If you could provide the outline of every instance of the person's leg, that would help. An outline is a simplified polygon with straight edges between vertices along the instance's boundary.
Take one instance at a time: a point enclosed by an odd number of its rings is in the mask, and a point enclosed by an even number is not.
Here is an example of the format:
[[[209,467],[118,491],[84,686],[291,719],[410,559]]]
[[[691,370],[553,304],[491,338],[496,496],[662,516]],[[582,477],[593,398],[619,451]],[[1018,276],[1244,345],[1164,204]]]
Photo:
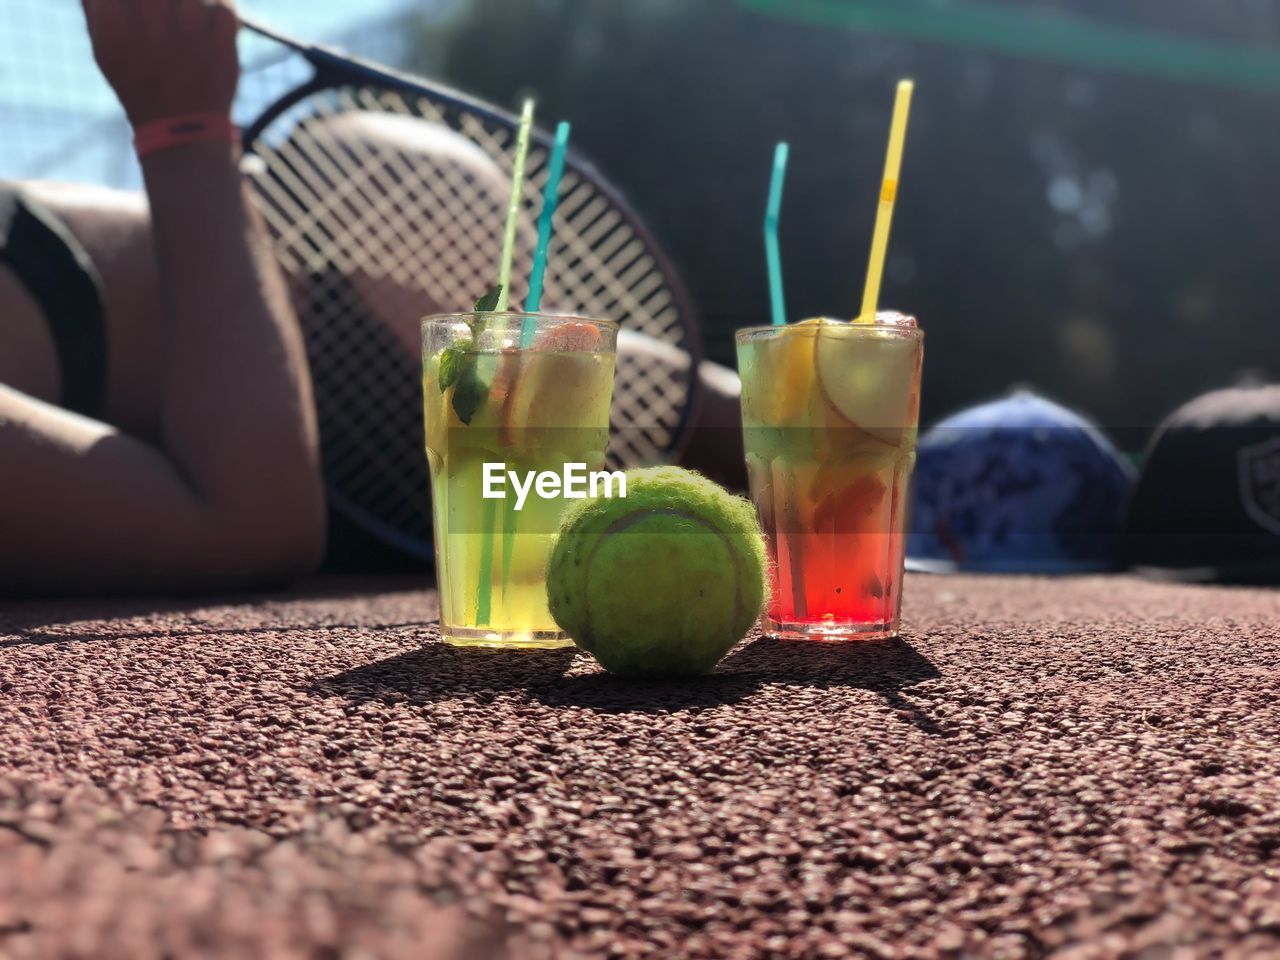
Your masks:
[[[698,367],[700,397],[688,427],[690,436],[679,464],[700,472],[732,490],[746,491],[747,479],[741,417],[741,387],[738,375],[734,370],[706,360]]]
[[[697,371],[697,398],[686,422],[680,448],[679,465],[699,472],[732,490],[745,490],[747,486],[741,427],[739,378],[734,371],[710,361],[702,361]],[[624,327],[617,340],[617,362],[620,375],[642,382],[646,380],[680,382],[689,376],[690,355],[679,347]]]

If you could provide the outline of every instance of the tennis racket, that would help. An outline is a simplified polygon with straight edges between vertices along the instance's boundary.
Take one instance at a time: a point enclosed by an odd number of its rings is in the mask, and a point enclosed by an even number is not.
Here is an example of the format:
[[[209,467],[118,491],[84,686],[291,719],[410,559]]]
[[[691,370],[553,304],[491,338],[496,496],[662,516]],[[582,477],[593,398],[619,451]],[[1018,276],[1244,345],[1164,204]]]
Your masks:
[[[428,471],[422,444],[419,320],[424,314],[466,310],[495,280],[519,118],[447,87],[292,38],[241,17],[241,26],[302,56],[311,68],[309,78],[274,101],[244,131],[246,165],[303,328],[314,387],[327,489],[333,506],[378,539],[420,558],[432,556]],[[543,295],[543,311],[606,318],[623,324],[611,417],[610,465],[620,467],[668,461],[678,455],[696,399],[701,345],[688,293],[666,256],[625,201],[582,156],[571,150],[566,161]],[[511,301],[523,302],[552,140],[544,131],[535,131],[529,150]]]

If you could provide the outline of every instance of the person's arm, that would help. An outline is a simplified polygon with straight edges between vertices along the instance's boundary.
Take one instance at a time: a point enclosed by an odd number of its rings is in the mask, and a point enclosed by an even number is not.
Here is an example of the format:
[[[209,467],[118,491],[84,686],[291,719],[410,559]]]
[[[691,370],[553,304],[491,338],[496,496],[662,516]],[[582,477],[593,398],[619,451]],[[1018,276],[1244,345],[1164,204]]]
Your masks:
[[[161,441],[157,447],[0,387],[0,592],[199,590],[256,584],[305,572],[317,565],[323,548],[325,515],[309,377],[296,321],[238,169],[235,145],[210,141],[161,151],[143,159],[166,315]],[[84,0],[96,57],[134,125],[184,114],[229,111],[238,75],[235,47],[237,20],[229,0]]]

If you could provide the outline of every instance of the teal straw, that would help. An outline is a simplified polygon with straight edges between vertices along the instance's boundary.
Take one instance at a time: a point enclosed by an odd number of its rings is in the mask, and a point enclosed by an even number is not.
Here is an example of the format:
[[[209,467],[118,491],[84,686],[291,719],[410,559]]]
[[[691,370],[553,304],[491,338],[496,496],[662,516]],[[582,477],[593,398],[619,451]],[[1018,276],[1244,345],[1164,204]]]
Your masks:
[[[494,541],[493,533],[497,518],[497,506],[495,500],[489,499],[483,503],[483,524],[484,538],[481,545],[480,570],[478,579],[476,609],[476,626],[481,627],[489,626],[491,618],[492,567],[493,563]]]
[[[569,122],[562,121],[558,124],[548,167],[548,176],[545,184],[542,210],[539,219],[537,239],[525,307],[526,313],[536,313],[540,307],[549,246],[553,228],[553,218],[558,203],[560,183],[563,173],[570,128]],[[522,323],[521,346],[525,349],[529,349],[536,327],[534,319],[526,315]]]
[[[538,232],[525,306],[525,313],[521,325],[520,348],[526,350],[530,349],[536,332],[536,320],[529,314],[535,314],[540,308],[549,247],[553,226],[553,218],[558,202],[560,181],[562,177],[570,129],[570,123],[562,121],[558,124],[548,167],[548,175],[544,188],[543,204],[538,226]],[[504,597],[508,586],[516,532],[517,516],[508,498],[504,505],[503,521],[502,586]]]
[[[772,324],[776,326],[785,325],[786,321],[778,235],[778,225],[784,180],[789,150],[787,142],[779,142],[776,147],[764,223],[765,248],[771,300]]]

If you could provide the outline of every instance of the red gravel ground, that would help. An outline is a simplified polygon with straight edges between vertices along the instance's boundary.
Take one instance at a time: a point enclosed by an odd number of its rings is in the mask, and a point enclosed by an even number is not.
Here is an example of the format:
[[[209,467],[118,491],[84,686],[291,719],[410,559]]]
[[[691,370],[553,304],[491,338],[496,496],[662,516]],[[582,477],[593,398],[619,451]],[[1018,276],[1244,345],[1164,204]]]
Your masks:
[[[825,649],[755,640],[739,648],[707,682],[659,685],[618,682],[572,652],[521,654],[454,651],[435,639],[433,593],[328,582],[303,595],[182,604],[129,602],[0,606],[0,957],[518,957],[585,956],[742,957],[1280,957],[1280,592],[1161,585],[1128,578],[1038,579],[910,578],[903,639]]]

